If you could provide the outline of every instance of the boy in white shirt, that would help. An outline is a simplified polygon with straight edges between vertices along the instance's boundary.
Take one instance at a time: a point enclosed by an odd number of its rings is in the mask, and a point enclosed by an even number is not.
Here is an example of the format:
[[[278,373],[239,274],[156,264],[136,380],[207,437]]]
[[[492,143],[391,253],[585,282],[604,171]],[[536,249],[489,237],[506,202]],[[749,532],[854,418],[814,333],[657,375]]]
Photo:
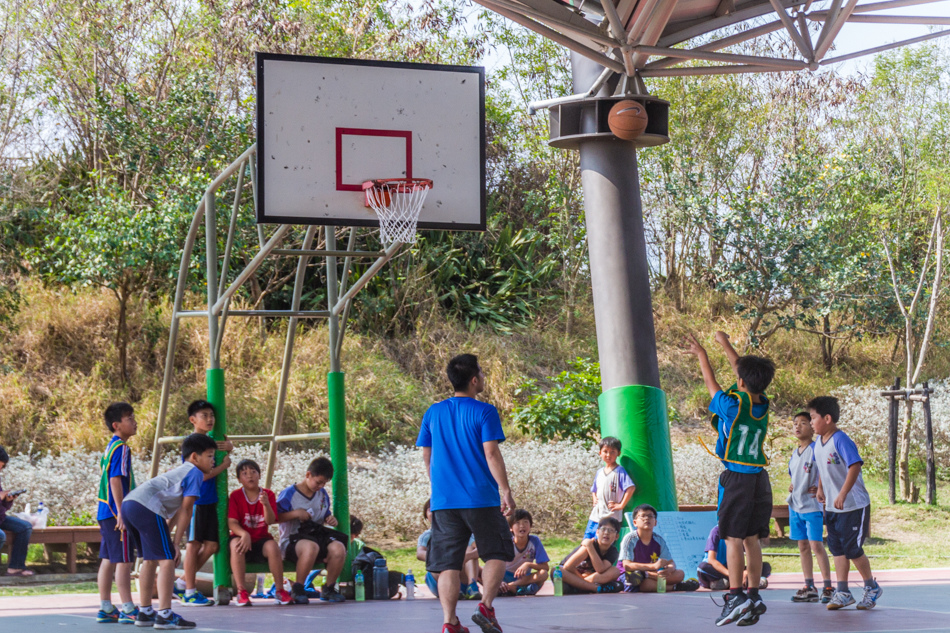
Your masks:
[[[622,466],[617,463],[622,447],[620,440],[614,437],[603,437],[599,444],[599,455],[606,465],[597,472],[591,489],[593,506],[584,536],[585,540],[596,538],[599,521],[603,518],[608,517],[614,518],[622,524],[623,520],[623,509],[630,500],[635,490],[635,485],[632,479]]]

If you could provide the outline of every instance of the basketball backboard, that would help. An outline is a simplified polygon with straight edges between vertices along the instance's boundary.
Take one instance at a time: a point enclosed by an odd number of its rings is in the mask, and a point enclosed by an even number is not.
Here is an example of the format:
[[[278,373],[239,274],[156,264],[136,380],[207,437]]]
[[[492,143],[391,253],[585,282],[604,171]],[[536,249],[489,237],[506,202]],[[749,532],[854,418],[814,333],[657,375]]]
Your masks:
[[[375,213],[366,205],[361,185],[367,180],[391,178],[427,178],[434,182],[420,214],[419,229],[485,230],[485,165],[484,68],[340,59],[257,53],[258,222],[363,226],[379,225]]]

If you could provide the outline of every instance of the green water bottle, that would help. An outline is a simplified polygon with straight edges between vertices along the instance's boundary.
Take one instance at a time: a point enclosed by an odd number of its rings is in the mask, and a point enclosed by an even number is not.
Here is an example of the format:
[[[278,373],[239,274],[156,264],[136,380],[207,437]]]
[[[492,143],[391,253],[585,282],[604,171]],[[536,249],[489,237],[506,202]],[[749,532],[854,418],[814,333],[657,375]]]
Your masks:
[[[667,590],[667,580],[665,576],[657,576],[657,585],[656,592],[659,594],[665,594]]]
[[[355,601],[360,602],[365,601],[365,586],[364,577],[361,570],[357,572],[355,578]]]
[[[560,565],[556,565],[552,576],[552,580],[554,587],[554,596],[563,596],[563,575],[562,570]]]

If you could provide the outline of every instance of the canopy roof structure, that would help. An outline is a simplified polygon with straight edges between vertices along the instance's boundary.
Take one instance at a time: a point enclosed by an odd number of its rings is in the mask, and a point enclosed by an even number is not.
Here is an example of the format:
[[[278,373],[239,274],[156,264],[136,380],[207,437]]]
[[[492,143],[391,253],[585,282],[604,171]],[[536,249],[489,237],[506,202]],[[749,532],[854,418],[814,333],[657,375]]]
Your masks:
[[[587,94],[592,95],[615,73],[633,79],[639,87],[643,77],[816,70],[821,67],[950,34],[950,0],[568,0],[475,0],[480,4],[604,66],[606,70]],[[852,53],[828,57],[833,43],[846,23],[937,26],[920,37],[875,46]],[[775,55],[747,55],[727,51],[733,46],[778,32],[794,44],[795,54],[790,57]],[[892,10],[909,6],[935,4],[932,16],[893,15]]]

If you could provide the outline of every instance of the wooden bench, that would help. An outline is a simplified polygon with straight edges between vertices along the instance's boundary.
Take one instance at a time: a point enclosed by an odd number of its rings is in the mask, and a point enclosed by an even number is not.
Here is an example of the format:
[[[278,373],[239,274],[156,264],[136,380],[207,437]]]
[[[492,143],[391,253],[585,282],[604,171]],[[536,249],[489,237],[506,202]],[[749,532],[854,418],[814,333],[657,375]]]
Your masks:
[[[789,510],[788,505],[774,505],[772,509],[771,518],[775,519],[776,524],[776,528],[779,538],[785,538],[785,531],[789,525]],[[717,511],[717,505],[680,505],[679,510],[684,512],[695,511]]]
[[[54,526],[42,529],[34,528],[30,539],[31,543],[41,544],[45,546],[48,558],[55,551],[65,551],[66,555],[68,573],[77,574],[77,547],[78,543],[97,544],[101,542],[101,535],[98,526]],[[5,532],[7,539],[7,543],[4,549],[8,556],[15,536],[12,532]]]

